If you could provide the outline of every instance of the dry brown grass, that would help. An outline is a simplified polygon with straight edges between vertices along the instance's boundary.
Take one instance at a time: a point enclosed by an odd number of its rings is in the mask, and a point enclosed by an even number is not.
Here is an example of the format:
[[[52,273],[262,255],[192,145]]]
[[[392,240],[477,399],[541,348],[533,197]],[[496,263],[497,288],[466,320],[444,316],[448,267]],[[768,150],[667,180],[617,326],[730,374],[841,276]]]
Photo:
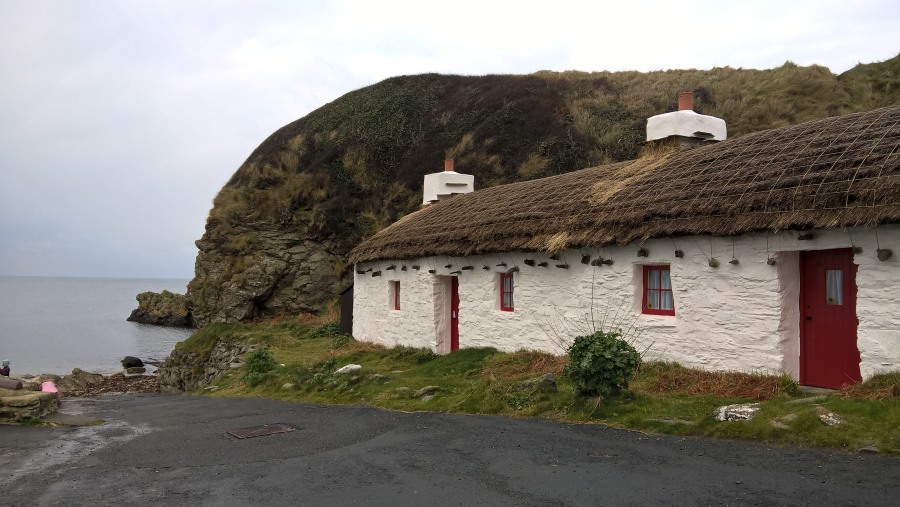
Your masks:
[[[546,373],[552,373],[556,376],[563,376],[563,370],[569,361],[568,356],[558,356],[542,352],[532,351],[521,351],[517,353],[493,355],[487,361],[484,370],[485,375],[503,380],[516,380]]]
[[[729,398],[746,398],[760,401],[770,399],[781,393],[784,386],[792,383],[783,375],[769,375],[728,371],[708,371],[683,367],[676,364],[660,362],[650,362],[643,364],[631,387],[636,391],[665,394],[679,394],[691,396],[711,395]]]
[[[873,400],[893,399],[900,398],[900,371],[877,374],[863,383],[846,386],[834,395],[844,398],[855,398]]]

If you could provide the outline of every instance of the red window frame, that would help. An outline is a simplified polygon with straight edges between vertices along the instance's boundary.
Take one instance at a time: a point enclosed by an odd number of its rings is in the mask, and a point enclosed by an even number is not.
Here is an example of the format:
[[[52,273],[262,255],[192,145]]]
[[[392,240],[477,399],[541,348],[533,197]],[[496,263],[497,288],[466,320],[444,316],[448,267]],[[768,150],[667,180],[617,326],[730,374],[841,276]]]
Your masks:
[[[670,266],[664,265],[645,265],[643,268],[643,287],[642,314],[659,315],[665,315],[674,316],[675,312],[674,297],[671,286],[671,273]],[[664,272],[669,272],[669,288],[658,287],[654,288],[650,288],[650,277],[654,271]],[[651,298],[652,291],[658,294],[654,299],[659,302],[662,298],[660,296],[665,293],[668,293],[672,302],[672,309],[648,308],[648,303]]]
[[[500,273],[500,311],[514,312],[514,302],[513,298],[514,292],[514,282],[513,273]]]
[[[399,311],[400,309],[400,281],[392,281],[393,287],[393,309]]]

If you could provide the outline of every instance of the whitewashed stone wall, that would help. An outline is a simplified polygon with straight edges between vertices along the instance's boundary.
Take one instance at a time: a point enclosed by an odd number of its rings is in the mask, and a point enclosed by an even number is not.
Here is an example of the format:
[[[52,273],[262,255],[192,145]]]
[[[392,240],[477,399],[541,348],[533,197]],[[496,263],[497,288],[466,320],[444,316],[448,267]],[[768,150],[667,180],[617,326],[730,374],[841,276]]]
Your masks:
[[[730,238],[687,237],[646,241],[647,257],[637,257],[638,245],[562,252],[559,260],[552,260],[545,254],[519,252],[466,258],[432,257],[400,261],[360,263],[356,270],[373,270],[355,276],[353,333],[356,339],[385,344],[426,347],[441,353],[449,352],[449,321],[450,273],[470,264],[474,269],[459,272],[460,314],[460,347],[495,347],[501,350],[535,349],[562,354],[576,335],[588,333],[595,327],[622,328],[647,358],[660,358],[707,369],[799,373],[799,298],[800,288],[799,251],[851,247],[851,243],[864,249],[853,257],[858,267],[857,280],[858,347],[861,353],[861,372],[864,379],[879,371],[900,368],[900,226],[887,226],[878,228],[879,245],[896,253],[886,262],[877,260],[875,231],[869,229],[814,231],[814,240],[798,241],[796,233],[756,234]],[[641,314],[642,266],[646,264],[670,265],[676,316],[658,316]],[[515,276],[515,312],[499,310],[499,273],[517,265]],[[401,281],[401,310],[393,310],[389,281]],[[581,263],[582,253],[614,260],[611,266],[590,266]],[[527,266],[525,259],[549,262],[548,267]],[[716,258],[720,267],[710,267],[707,258]],[[683,259],[675,256],[676,248],[684,252]],[[776,259],[775,266],[767,263],[768,257]],[[566,263],[569,269],[554,267]]]

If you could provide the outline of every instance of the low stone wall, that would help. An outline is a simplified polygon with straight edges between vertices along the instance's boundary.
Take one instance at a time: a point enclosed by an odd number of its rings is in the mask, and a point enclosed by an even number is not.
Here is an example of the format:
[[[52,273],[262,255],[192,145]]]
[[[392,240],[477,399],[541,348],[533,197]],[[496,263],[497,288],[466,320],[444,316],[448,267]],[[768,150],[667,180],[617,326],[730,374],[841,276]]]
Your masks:
[[[171,393],[195,391],[208,387],[225,372],[230,369],[242,367],[244,360],[239,356],[255,349],[257,345],[220,340],[207,357],[191,351],[175,349],[157,370],[160,391]]]

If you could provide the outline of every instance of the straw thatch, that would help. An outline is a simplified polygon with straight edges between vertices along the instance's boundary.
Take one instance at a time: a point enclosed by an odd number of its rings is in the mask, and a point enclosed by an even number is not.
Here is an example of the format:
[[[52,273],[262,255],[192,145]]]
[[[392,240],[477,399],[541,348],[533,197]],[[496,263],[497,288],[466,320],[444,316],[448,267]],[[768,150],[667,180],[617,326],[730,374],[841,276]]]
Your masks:
[[[557,176],[484,189],[436,203],[397,222],[357,246],[350,255],[351,262],[442,255],[458,256],[507,251],[554,251],[570,248],[622,245],[657,237],[705,234],[723,236],[766,230],[854,227],[900,222],[900,105],[760,132],[717,144],[679,152],[661,151],[637,160],[581,170]]]

